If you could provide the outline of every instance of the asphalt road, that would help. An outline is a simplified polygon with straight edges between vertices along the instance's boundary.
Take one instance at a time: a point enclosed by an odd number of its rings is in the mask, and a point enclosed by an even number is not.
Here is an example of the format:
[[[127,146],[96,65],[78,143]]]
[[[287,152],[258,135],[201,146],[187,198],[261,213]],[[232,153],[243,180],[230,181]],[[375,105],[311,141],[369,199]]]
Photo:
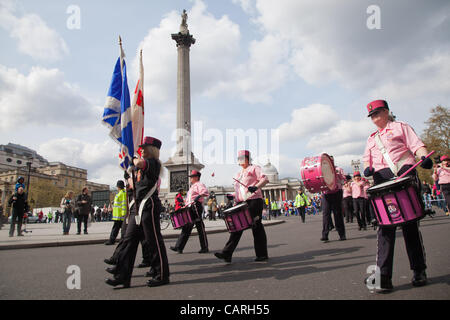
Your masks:
[[[0,300],[15,299],[110,299],[119,300],[128,299],[235,300],[266,300],[341,299],[345,300],[368,299],[429,299],[448,300],[450,296],[450,258],[448,244],[450,229],[450,217],[440,215],[422,220],[421,227],[427,258],[429,285],[419,288],[412,287],[410,281],[412,276],[401,231],[397,230],[393,283],[396,290],[389,295],[373,293],[363,284],[367,268],[375,263],[376,243],[376,232],[372,230],[358,231],[356,223],[346,225],[348,241],[338,241],[337,232],[331,231],[329,244],[319,241],[321,234],[321,216],[308,216],[305,225],[295,217],[286,218],[286,223],[265,228],[268,238],[270,260],[266,263],[254,263],[253,236],[249,230],[245,232],[234,255],[232,264],[228,265],[214,257],[213,253],[221,249],[228,238],[228,233],[212,234],[208,236],[211,254],[198,254],[199,246],[198,236],[191,237],[182,255],[168,250],[171,276],[169,285],[155,288],[146,287],[145,269],[135,269],[130,289],[114,289],[103,282],[108,275],[104,270],[103,259],[110,256],[114,249],[112,246],[92,245],[0,251]],[[80,267],[81,289],[68,289],[66,282],[71,275],[65,272],[71,264]],[[175,239],[166,240],[166,248],[174,244]],[[140,247],[136,264],[141,260]]]

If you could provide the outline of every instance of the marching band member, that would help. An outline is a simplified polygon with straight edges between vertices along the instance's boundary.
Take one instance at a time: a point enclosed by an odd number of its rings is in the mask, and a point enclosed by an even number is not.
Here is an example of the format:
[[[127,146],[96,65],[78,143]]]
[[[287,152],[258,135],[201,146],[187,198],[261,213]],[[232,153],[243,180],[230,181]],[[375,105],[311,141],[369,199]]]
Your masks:
[[[140,240],[145,239],[149,246],[151,254],[151,265],[153,272],[153,278],[147,281],[147,285],[150,287],[160,286],[169,283],[169,268],[166,250],[160,228],[160,214],[162,210],[162,206],[158,195],[159,191],[160,177],[162,171],[162,167],[159,157],[159,151],[161,147],[161,141],[155,138],[145,136],[143,145],[139,146],[143,148],[143,158],[140,159],[134,158],[133,163],[136,168],[137,174],[136,182],[129,180],[130,185],[136,190],[136,203],[132,205],[122,250],[119,253],[114,279],[106,279],[105,282],[112,286],[123,285],[123,287],[129,287],[137,250]]]
[[[246,150],[242,150],[238,152],[238,164],[242,167],[242,171],[237,174],[235,179],[241,183],[235,182],[234,185],[235,191],[234,196],[235,202],[239,203],[243,201],[247,202],[249,211],[254,221],[252,229],[254,240],[254,245],[256,256],[255,261],[259,262],[268,260],[267,242],[267,238],[262,221],[263,202],[261,188],[265,186],[268,182],[267,178],[262,172],[261,167],[251,164],[250,152]],[[231,233],[228,241],[222,251],[214,254],[217,258],[225,260],[225,262],[231,263],[233,253],[238,244],[244,230],[240,231]],[[233,196],[229,196],[231,199]],[[244,185],[249,187],[244,187]]]
[[[329,241],[328,236],[330,229],[331,231],[330,224],[332,224],[331,211],[333,212],[336,229],[339,235],[341,241],[346,240],[346,234],[343,216],[342,213],[343,186],[343,181],[345,181],[345,177],[342,169],[338,167],[335,167],[336,182],[335,189],[326,191],[323,192],[323,225],[322,236],[321,241],[327,242]],[[331,155],[331,159],[333,162],[334,167],[334,159]]]
[[[361,179],[361,175],[359,171],[355,171],[353,175],[354,180],[351,185],[352,191],[353,204],[354,214],[356,216],[359,228],[358,230],[362,229],[367,230],[366,214],[366,210],[364,190],[365,182]]]
[[[377,131],[370,135],[367,142],[363,159],[365,168],[364,173],[366,177],[373,176],[375,185],[391,180],[396,175],[400,176],[415,164],[415,156],[422,159],[421,168],[432,169],[433,161],[425,156],[429,153],[424,144],[416,134],[411,126],[406,123],[396,121],[389,113],[389,108],[387,102],[383,100],[375,100],[367,105],[368,115],[377,128]],[[425,256],[425,252],[419,227],[418,220],[402,225],[402,229],[411,268],[414,272],[412,286],[421,286],[427,284]],[[377,253],[377,263],[380,273],[380,287],[383,292],[389,292],[393,290],[392,280],[393,261],[396,227],[379,227],[377,234],[378,238]],[[413,170],[408,174],[417,177],[417,171]],[[365,282],[371,281],[370,276]]]
[[[346,219],[346,223],[353,223],[353,202],[351,184],[351,178],[349,175],[345,175],[346,181],[343,186],[343,206],[344,214]]]
[[[205,226],[202,218],[203,210],[203,202],[204,198],[210,196],[206,186],[200,182],[201,173],[196,170],[192,170],[190,176],[189,174],[191,186],[187,194],[186,199],[187,204],[192,203],[190,208],[192,216],[195,217],[195,224],[198,233],[201,249],[198,253],[209,253],[207,237],[205,230]],[[177,241],[175,246],[171,246],[170,249],[178,253],[182,253],[193,229],[193,224],[188,223],[182,227],[182,231]]]
[[[446,211],[446,215],[449,215],[450,199],[450,157],[446,155],[440,157],[441,167],[436,166],[434,170],[433,177],[434,181],[440,185],[440,189],[444,196],[445,200],[447,204]]]

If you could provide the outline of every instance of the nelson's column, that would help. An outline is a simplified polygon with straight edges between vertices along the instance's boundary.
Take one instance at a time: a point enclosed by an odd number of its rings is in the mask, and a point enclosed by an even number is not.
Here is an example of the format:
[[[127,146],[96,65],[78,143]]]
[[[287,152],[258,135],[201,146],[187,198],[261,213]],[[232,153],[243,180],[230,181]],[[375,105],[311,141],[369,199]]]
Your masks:
[[[169,170],[169,193],[173,195],[181,188],[187,192],[189,188],[189,182],[188,173],[192,170],[201,170],[204,166],[196,159],[191,150],[191,122],[190,89],[190,67],[189,58],[190,46],[195,43],[195,39],[190,35],[187,24],[187,14],[185,9],[181,15],[182,19],[179,32],[171,35],[172,39],[176,41],[178,56],[177,83],[177,112],[176,153],[163,165]]]

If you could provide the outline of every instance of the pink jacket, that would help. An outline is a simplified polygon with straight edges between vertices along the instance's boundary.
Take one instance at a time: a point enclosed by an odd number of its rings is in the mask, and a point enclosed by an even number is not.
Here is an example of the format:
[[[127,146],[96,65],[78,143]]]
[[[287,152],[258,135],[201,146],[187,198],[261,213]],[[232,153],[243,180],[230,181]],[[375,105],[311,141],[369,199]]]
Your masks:
[[[267,183],[268,181],[267,177],[262,173],[261,167],[255,165],[251,165],[247,167],[247,168],[236,174],[235,179],[240,181],[243,184],[247,186],[256,186],[259,182],[265,180]],[[250,195],[247,199],[245,199],[246,193],[249,192],[247,188],[243,186],[238,182],[234,181],[234,186],[235,190],[234,197],[237,202],[241,202],[247,200],[257,199],[262,198],[262,193],[260,189],[259,189],[254,193]]]

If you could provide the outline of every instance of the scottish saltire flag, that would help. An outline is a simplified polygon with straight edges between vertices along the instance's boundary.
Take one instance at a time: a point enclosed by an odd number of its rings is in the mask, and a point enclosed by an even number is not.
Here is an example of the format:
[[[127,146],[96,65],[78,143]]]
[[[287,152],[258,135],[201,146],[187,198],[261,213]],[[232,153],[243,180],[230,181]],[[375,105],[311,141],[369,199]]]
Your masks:
[[[134,154],[133,131],[133,127],[131,113],[130,95],[127,83],[126,68],[126,63],[120,56],[116,63],[113,74],[104,109],[102,122],[110,129],[110,135],[112,139],[118,143],[120,147],[119,156],[119,165],[125,170],[127,169]]]

